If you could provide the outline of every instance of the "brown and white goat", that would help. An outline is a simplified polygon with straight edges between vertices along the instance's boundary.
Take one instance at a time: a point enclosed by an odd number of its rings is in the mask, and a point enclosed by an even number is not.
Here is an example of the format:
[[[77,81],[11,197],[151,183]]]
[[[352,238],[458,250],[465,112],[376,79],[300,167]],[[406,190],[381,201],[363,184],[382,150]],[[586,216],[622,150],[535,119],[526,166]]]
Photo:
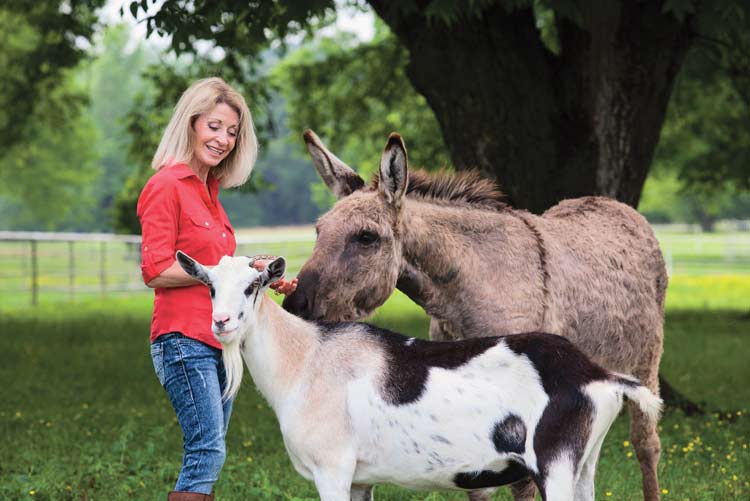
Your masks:
[[[390,483],[413,489],[449,489],[470,491],[507,484],[530,476],[546,500],[589,500],[594,498],[594,473],[602,441],[622,406],[623,395],[636,402],[649,418],[656,421],[662,401],[634,379],[607,371],[593,363],[569,341],[557,335],[538,333],[437,342],[409,338],[362,322],[327,323],[305,321],[287,312],[264,294],[268,286],[284,274],[284,258],[275,259],[262,273],[253,268],[249,257],[223,257],[218,265],[209,269],[179,251],[177,260],[187,273],[210,286],[213,306],[213,333],[222,344],[228,382],[227,395],[235,394],[241,382],[243,358],[257,386],[277,415],[286,447],[295,469],[304,477],[314,482],[323,501],[371,500],[373,484]]]

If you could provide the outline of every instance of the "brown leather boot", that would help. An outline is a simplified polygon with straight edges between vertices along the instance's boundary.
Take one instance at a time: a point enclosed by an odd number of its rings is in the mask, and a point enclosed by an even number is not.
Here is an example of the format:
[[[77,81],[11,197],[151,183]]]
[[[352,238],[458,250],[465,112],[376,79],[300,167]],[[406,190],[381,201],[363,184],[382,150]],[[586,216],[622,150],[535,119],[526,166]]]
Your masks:
[[[210,494],[206,494],[190,492],[176,491],[171,491],[168,495],[167,501],[214,501],[214,491]]]

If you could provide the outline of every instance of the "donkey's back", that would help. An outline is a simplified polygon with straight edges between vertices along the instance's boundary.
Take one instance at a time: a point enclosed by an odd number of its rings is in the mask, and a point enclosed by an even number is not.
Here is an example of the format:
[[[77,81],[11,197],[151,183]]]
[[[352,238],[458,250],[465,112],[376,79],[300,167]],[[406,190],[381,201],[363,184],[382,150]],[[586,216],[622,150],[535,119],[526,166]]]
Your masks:
[[[600,197],[585,197],[563,201],[532,221],[540,235],[540,245],[546,261],[545,328],[564,335],[595,360],[609,368],[626,372],[635,372],[643,378],[643,352],[661,355],[663,312],[667,281],[666,268],[659,245],[648,222],[631,207],[611,199]]]

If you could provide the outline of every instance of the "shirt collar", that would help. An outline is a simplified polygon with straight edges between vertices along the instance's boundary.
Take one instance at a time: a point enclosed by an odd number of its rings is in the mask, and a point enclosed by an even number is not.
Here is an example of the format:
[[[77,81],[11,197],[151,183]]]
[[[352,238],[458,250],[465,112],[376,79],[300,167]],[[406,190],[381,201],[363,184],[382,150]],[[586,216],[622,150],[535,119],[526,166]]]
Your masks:
[[[171,166],[170,168],[174,173],[175,176],[179,179],[183,179],[192,176],[198,177],[188,165],[183,163],[179,163]]]
[[[193,176],[197,178],[198,177],[190,167],[187,164],[182,163],[176,164],[170,167],[174,172],[175,176],[179,179],[184,179]],[[210,171],[207,180],[207,184],[209,189],[212,193],[218,189],[219,181],[211,175]]]

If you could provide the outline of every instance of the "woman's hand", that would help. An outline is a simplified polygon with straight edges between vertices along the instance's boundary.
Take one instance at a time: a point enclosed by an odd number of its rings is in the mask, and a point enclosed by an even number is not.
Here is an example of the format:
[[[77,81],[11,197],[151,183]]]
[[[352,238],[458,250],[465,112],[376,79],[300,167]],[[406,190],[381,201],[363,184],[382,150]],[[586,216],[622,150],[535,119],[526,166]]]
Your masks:
[[[298,282],[297,277],[290,281],[283,278],[271,284],[270,287],[272,289],[278,294],[283,294],[288,295],[292,293],[296,290]],[[253,263],[253,267],[259,271],[263,271],[267,264],[272,260],[257,260]]]

